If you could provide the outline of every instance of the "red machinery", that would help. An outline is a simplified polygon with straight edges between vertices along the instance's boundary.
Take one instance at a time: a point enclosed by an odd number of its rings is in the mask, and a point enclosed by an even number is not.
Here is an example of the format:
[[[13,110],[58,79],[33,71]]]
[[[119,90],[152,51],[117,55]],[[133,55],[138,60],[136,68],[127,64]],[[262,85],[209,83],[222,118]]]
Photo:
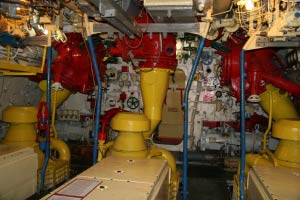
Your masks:
[[[67,39],[68,39],[66,43],[59,42],[55,41],[52,45],[55,50],[57,51],[58,55],[53,61],[52,68],[52,72],[54,75],[54,81],[62,84],[64,88],[75,92],[87,93],[94,90],[95,85],[93,81],[94,77],[94,73],[92,71],[92,63],[90,59],[89,52],[80,33],[66,33]],[[102,61],[102,60],[106,54],[106,51],[103,44],[99,43],[95,46],[99,70],[103,79],[106,67]]]
[[[262,49],[250,51],[246,51],[245,56],[245,69],[247,74],[246,77],[246,95],[250,101],[258,101],[258,99],[254,99],[260,94],[265,91],[265,86],[268,82],[281,89],[285,90],[294,95],[300,96],[300,87],[296,84],[283,78],[282,75],[284,65],[282,63],[280,59],[276,54],[274,50],[268,48]],[[223,56],[222,61],[221,68],[222,66],[221,83],[223,85],[231,85],[233,90],[233,94],[239,101],[240,97],[240,53],[242,49],[243,45],[242,44],[236,45],[227,45],[232,50],[229,52],[218,52]],[[274,61],[275,59],[279,63],[280,67],[275,65]]]
[[[110,56],[122,56],[123,59],[127,61],[131,59],[139,60],[139,64],[133,67],[148,68],[158,68],[175,69],[177,65],[176,54],[176,40],[173,34],[166,34],[166,35],[155,33],[152,34],[148,33],[143,33],[141,38],[134,37],[134,39],[129,39],[126,35],[121,40],[119,36],[116,40],[117,45],[110,48]],[[135,18],[136,23],[153,23],[153,20],[145,13],[140,17]]]

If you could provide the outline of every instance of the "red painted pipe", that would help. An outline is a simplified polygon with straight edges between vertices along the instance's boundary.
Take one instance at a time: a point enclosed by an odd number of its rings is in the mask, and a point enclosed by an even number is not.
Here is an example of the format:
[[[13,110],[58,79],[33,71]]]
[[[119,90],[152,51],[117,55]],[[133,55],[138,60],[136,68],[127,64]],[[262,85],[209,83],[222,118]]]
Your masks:
[[[300,85],[296,84],[292,82],[282,78],[283,77],[273,76],[269,74],[263,73],[262,74],[262,79],[266,81],[283,90],[285,90],[294,95],[300,97]]]

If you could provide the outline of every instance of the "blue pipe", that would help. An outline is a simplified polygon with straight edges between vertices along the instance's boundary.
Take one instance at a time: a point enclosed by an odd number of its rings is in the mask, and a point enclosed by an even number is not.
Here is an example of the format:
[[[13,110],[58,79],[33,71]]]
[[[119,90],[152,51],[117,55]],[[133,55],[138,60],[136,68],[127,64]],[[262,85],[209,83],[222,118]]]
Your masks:
[[[240,113],[241,119],[240,123],[241,128],[240,139],[240,175],[239,179],[240,191],[240,200],[244,200],[244,179],[245,173],[244,175],[245,167],[245,156],[246,152],[245,127],[245,102],[245,76],[246,78],[245,69],[245,62],[244,64],[245,56],[245,52],[243,49],[240,54],[240,92],[241,96],[240,101]]]
[[[49,127],[51,116],[51,73],[52,55],[52,47],[50,46],[48,47],[47,48],[47,82],[46,99],[47,107],[49,115],[47,120],[47,124],[48,124],[46,132],[45,151],[45,159],[42,167],[40,181],[40,186],[39,191],[43,190],[44,186],[46,169],[47,167],[50,155],[50,125]]]
[[[93,157],[93,163],[94,165],[97,161],[98,153],[98,139],[99,125],[101,110],[102,89],[102,86],[101,79],[98,67],[98,65],[95,52],[94,47],[92,36],[88,36],[88,42],[92,57],[93,67],[95,72],[97,85],[98,85],[98,90],[96,102],[95,124],[94,135]]]
[[[188,184],[187,180],[188,164],[188,99],[189,93],[195,74],[196,70],[197,70],[201,54],[203,50],[205,41],[205,38],[201,38],[199,42],[198,49],[188,80],[185,90],[184,95],[184,100],[183,104],[184,112],[184,126],[183,145],[183,192],[182,190],[183,199],[186,200],[188,195],[187,184]]]

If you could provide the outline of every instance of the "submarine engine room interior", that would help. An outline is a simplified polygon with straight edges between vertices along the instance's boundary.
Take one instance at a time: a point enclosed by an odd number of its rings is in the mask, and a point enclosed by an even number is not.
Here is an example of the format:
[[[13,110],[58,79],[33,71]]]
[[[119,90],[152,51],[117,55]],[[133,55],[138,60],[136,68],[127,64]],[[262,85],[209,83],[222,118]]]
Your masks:
[[[300,0],[39,0],[0,0],[0,200],[46,199],[55,200],[105,199],[110,200],[182,200],[192,199],[218,200],[300,200],[300,189]]]

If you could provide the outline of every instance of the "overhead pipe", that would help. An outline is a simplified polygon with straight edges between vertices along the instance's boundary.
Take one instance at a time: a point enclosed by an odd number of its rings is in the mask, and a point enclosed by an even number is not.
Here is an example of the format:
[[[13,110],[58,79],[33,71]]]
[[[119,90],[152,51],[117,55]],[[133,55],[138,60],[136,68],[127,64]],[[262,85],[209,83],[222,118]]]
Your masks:
[[[92,36],[88,36],[88,42],[91,53],[94,71],[95,71],[96,81],[98,86],[97,93],[96,104],[95,123],[94,136],[93,155],[93,163],[94,165],[97,161],[98,153],[98,138],[99,126],[101,110],[102,89],[101,77],[100,76],[98,65],[95,52],[94,47]]]
[[[245,135],[246,133],[245,104],[246,103],[245,96],[245,80],[246,76],[245,71],[245,51],[246,50],[242,49],[240,55],[240,96],[241,94],[240,101],[240,118],[241,116],[240,125],[241,129],[240,138],[240,171],[239,182],[240,188],[239,186],[240,194],[240,200],[244,200],[244,180],[245,164],[246,144],[246,139]]]
[[[183,109],[184,107],[184,126],[183,145],[183,189],[182,196],[183,194],[183,199],[186,200],[188,195],[187,184],[188,161],[188,99],[189,93],[195,74],[196,70],[198,66],[201,54],[204,47],[205,39],[206,38],[201,38],[199,41],[198,48],[194,62],[189,76],[187,84],[185,89],[184,96]]]
[[[48,124],[46,132],[45,141],[45,159],[42,167],[41,174],[40,182],[40,186],[39,190],[41,191],[44,187],[45,177],[46,170],[48,163],[50,155],[50,128],[49,124],[51,117],[51,74],[52,55],[52,49],[51,45],[47,47],[47,72],[46,83],[47,81],[46,87],[46,98],[47,108],[49,115],[48,114],[48,119],[45,119],[49,122],[46,124]]]

